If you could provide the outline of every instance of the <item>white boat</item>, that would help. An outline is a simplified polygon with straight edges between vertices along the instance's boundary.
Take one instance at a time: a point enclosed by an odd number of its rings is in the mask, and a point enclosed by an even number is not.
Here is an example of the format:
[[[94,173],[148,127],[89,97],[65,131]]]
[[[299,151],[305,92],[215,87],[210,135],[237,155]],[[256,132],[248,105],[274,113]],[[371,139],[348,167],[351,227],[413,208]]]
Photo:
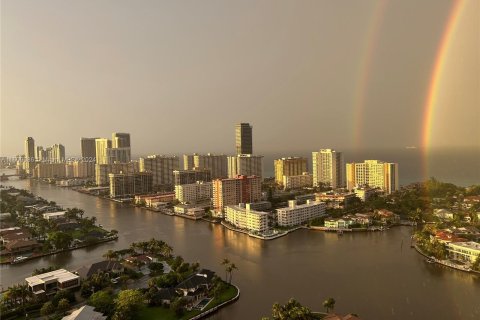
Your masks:
[[[13,263],[18,263],[27,259],[29,258],[25,256],[17,256],[19,257],[15,257],[12,262]]]

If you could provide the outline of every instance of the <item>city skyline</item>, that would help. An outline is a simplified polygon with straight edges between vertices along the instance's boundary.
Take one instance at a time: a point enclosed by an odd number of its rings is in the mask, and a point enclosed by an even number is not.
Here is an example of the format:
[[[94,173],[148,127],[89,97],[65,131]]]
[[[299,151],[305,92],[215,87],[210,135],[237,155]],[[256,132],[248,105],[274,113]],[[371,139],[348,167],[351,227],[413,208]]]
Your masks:
[[[234,153],[231,123],[249,121],[254,125],[255,153],[270,153],[288,149],[295,152],[326,146],[343,150],[354,148],[478,146],[480,133],[478,123],[478,57],[477,2],[461,1],[402,2],[370,1],[348,6],[335,3],[310,3],[292,7],[287,2],[277,2],[272,13],[269,3],[236,4],[235,11],[224,5],[145,2],[143,6],[131,6],[127,3],[115,2],[66,4],[46,1],[41,4],[5,0],[2,4],[2,82],[1,155],[14,155],[22,152],[19,142],[31,135],[46,146],[61,138],[69,155],[80,155],[79,137],[103,137],[107,132],[128,131],[132,136],[133,154],[205,152]],[[180,119],[187,133],[198,123],[205,123],[194,134],[177,134]],[[91,18],[94,30],[82,22]],[[206,14],[191,16],[193,8]],[[123,26],[126,17],[136,23]],[[55,113],[55,125],[47,126],[52,120],[51,113]],[[138,41],[146,38],[160,41]],[[211,12],[224,13],[224,18]],[[158,122],[165,117],[172,120]]]

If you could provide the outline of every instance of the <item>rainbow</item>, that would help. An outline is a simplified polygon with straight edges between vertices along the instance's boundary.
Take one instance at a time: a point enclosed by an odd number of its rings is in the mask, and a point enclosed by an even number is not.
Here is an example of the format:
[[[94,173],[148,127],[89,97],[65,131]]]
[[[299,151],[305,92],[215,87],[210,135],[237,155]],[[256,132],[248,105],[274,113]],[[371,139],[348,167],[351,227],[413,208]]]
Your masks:
[[[428,149],[430,148],[432,127],[434,117],[434,113],[437,102],[438,93],[440,88],[440,83],[446,62],[451,40],[457,26],[461,12],[465,2],[464,0],[454,0],[440,41],[436,53],[429,84],[426,99],[424,106],[422,132],[422,139],[421,143],[424,154],[424,172],[425,178],[428,178]]]
[[[369,20],[370,22],[367,31],[365,45],[362,51],[361,58],[361,63],[359,69],[353,104],[353,131],[354,147],[359,148],[362,143],[362,137],[366,99],[367,95],[371,72],[370,72],[375,52],[377,45],[381,27],[385,14],[388,1],[386,0],[377,0],[372,16]]]

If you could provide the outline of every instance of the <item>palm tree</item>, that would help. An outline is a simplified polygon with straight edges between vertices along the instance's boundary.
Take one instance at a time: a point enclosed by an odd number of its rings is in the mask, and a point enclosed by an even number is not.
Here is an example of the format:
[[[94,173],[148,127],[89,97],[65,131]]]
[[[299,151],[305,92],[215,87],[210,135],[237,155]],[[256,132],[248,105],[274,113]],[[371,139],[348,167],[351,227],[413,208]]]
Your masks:
[[[118,253],[110,249],[111,250],[109,250],[102,256],[104,257],[108,260],[110,261],[115,260],[117,260],[118,257]]]
[[[229,269],[229,273],[230,275],[229,280],[229,284],[231,284],[232,276],[233,276],[233,272],[234,270],[238,270],[238,267],[233,263],[231,263],[228,269]]]
[[[230,264],[230,260],[228,258],[224,258],[221,263],[222,266],[225,266],[225,281],[227,281],[228,272],[230,271],[228,271]]]
[[[163,256],[167,258],[171,256],[173,252],[173,248],[167,244],[165,242],[162,246],[161,252]]]
[[[328,298],[323,302],[323,306],[326,310],[327,313],[334,309],[335,303],[336,302],[334,298]]]

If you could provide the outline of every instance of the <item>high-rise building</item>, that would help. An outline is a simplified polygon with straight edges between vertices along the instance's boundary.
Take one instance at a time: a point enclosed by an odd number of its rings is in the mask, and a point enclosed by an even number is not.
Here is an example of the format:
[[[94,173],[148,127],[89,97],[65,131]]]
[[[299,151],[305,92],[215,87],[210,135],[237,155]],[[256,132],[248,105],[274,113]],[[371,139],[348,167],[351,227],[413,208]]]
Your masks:
[[[198,181],[208,182],[211,181],[211,177],[210,170],[207,169],[205,170],[195,168],[192,170],[177,170],[173,171],[174,179],[174,185],[192,184]]]
[[[106,153],[107,163],[110,164],[117,162],[122,163],[126,163],[131,161],[131,151],[130,147],[120,147],[116,148],[108,148],[106,149]]]
[[[111,140],[104,138],[97,138],[96,140],[95,138],[96,152],[96,163],[99,164],[109,164],[107,153],[107,149],[111,148],[112,144]]]
[[[36,148],[36,152],[35,159],[38,161],[46,161],[48,160],[47,156],[47,152],[48,151],[44,150],[43,146],[37,146]]]
[[[91,161],[72,161],[71,163],[73,167],[73,177],[76,178],[90,178],[95,176],[95,163]]]
[[[131,156],[130,135],[127,133],[112,133],[112,141],[105,138],[99,138],[95,139],[95,155],[97,164],[110,164],[118,162],[121,163],[127,163],[131,160]]]
[[[96,155],[96,139],[100,139],[98,138],[83,138],[82,136],[81,141],[81,157],[82,157],[84,161],[92,161],[95,159]]]
[[[34,178],[65,178],[66,176],[66,168],[65,163],[53,163],[41,162],[36,164],[34,170],[32,167],[32,174]]]
[[[240,154],[253,154],[253,147],[252,138],[253,138],[252,131],[252,126],[248,123],[239,123],[241,124],[236,124],[235,130],[236,144],[236,151],[237,155]]]
[[[313,181],[313,186],[317,187],[323,184],[332,187],[333,189],[345,187],[345,167],[342,153],[331,149],[322,149],[317,152],[312,152]]]
[[[25,141],[25,171],[29,174],[33,174],[33,172],[35,164],[35,143],[33,138],[32,137],[28,137]]]
[[[185,203],[196,204],[200,202],[210,202],[212,197],[212,182],[197,182],[191,184],[175,185],[175,198],[181,202],[181,203]]]
[[[183,157],[183,169],[186,170],[192,170],[194,167],[194,155],[190,155],[184,154]]]
[[[259,201],[261,200],[261,178],[257,176],[236,176],[238,177],[226,179],[218,179],[213,181],[213,205],[215,212],[222,214],[225,206],[230,205],[235,205],[241,203],[249,203]]]
[[[98,186],[103,186],[108,185],[109,181],[109,173],[123,173],[128,174],[135,173],[139,172],[139,162],[133,162],[125,163],[101,164],[95,164],[95,181]]]
[[[306,172],[307,172],[307,159],[300,157],[291,157],[287,158],[283,158],[274,160],[275,182],[279,185],[283,185],[284,176],[299,176]]]
[[[173,171],[179,170],[179,158],[176,156],[151,155],[145,158],[140,158],[139,162],[140,164],[140,172],[151,172],[153,175],[153,184],[154,188],[159,189],[173,189],[174,183]]]
[[[249,176],[253,175],[257,176],[261,178],[263,175],[263,169],[262,162],[263,156],[259,156],[248,154],[240,154],[240,155],[228,157],[228,175],[230,179],[239,175],[244,175]]]
[[[399,189],[398,170],[398,163],[389,163],[377,160],[366,160],[362,163],[348,163],[346,166],[347,189],[351,190],[358,186],[367,186],[373,188],[379,188],[388,194],[389,194]]]
[[[50,162],[55,163],[61,163],[65,162],[65,147],[61,144],[55,144],[49,148],[47,148],[47,157]]]
[[[208,154],[204,155],[194,154],[193,157],[193,165],[195,168],[202,169],[210,170],[212,179],[227,178],[228,176],[228,163],[227,156],[222,154],[218,155],[208,153]]]
[[[124,148],[131,147],[130,140],[130,134],[128,133],[112,133],[112,148]]]
[[[110,193],[110,197],[114,198],[117,197],[134,196],[132,195],[150,193],[152,190],[152,174],[148,172],[140,172],[138,173],[127,173],[129,174],[121,173],[115,174],[113,173],[109,174]]]

